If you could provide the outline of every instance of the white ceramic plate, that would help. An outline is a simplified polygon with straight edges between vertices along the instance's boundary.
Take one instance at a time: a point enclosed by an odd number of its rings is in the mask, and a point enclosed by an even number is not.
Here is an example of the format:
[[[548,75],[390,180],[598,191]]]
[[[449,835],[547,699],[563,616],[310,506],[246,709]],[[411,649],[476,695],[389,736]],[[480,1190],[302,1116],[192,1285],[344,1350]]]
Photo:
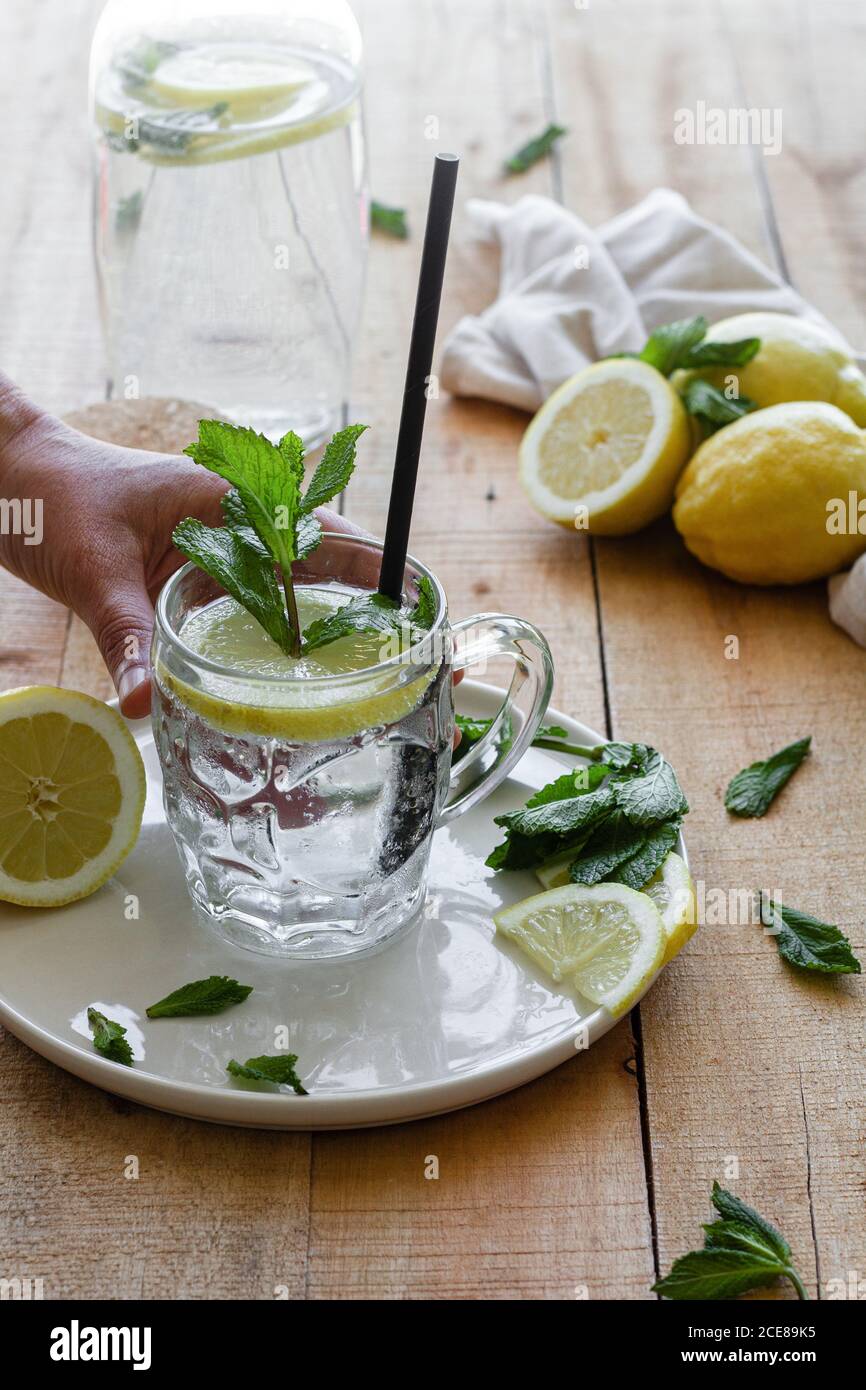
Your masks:
[[[558,990],[517,949],[494,938],[493,911],[541,890],[533,874],[491,872],[483,861],[500,836],[492,816],[513,809],[575,759],[532,748],[498,792],[434,837],[426,915],[419,925],[378,953],[352,962],[287,963],[230,947],[196,922],[161,802],[161,777],[149,722],[132,726],[147,767],[148,797],[140,840],[117,876],[91,898],[56,910],[0,907],[0,1021],[33,1049],[74,1074],[123,1097],[173,1113],[220,1123],[279,1129],[332,1129],[401,1122],[468,1106],[528,1082],[562,1062],[609,1030],[615,1022],[605,1010]],[[212,974],[227,974],[255,987],[247,1002],[211,1018],[147,1021],[144,1008],[182,984]],[[299,1097],[262,1084],[231,1080],[225,1063],[275,1051],[275,1030],[284,1026],[310,1096]],[[94,1052],[85,1017],[91,1003],[126,1027],[136,1060],[133,1069],[111,1063]],[[465,680],[458,689],[461,711],[479,717],[491,717],[502,703],[502,691]],[[547,715],[581,745],[600,743],[603,737],[553,709]],[[140,917],[129,921],[129,894],[138,899]]]

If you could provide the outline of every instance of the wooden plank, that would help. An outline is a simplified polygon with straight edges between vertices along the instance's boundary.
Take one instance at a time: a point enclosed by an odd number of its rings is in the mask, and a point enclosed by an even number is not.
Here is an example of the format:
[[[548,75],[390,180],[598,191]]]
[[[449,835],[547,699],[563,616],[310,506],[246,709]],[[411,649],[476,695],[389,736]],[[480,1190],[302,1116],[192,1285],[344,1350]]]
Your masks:
[[[312,1297],[574,1297],[574,1286],[586,1283],[592,1297],[645,1296],[653,1274],[636,1086],[624,1069],[634,1047],[625,1023],[599,1045],[548,1077],[488,1105],[420,1124],[358,1135],[314,1135],[309,1289]],[[495,264],[474,245],[462,208],[472,194],[511,199],[519,192],[551,191],[550,165],[540,165],[516,185],[506,185],[499,172],[503,157],[543,127],[550,114],[536,6],[497,0],[408,7],[369,0],[358,6],[366,37],[373,186],[378,198],[408,207],[415,235],[406,246],[374,239],[365,320],[355,376],[354,417],[373,423],[347,501],[348,515],[380,534],[384,521],[432,153],[437,148],[456,148],[463,160],[443,311],[443,330],[463,312],[478,312],[495,292]],[[549,635],[557,664],[556,700],[598,728],[604,720],[592,576],[587,547],[577,538],[548,530],[525,503],[515,477],[516,446],[527,419],[517,412],[444,398],[431,400],[411,545],[443,577],[455,617],[494,607],[535,619]],[[424,1180],[424,1157],[437,1154],[442,1178]],[[439,115],[439,141],[425,140],[425,120]]]
[[[732,584],[693,563],[666,522],[636,537],[597,544],[601,612],[613,731],[659,744],[680,770],[693,807],[686,827],[695,876],[706,891],[742,892],[759,885],[778,890],[782,900],[831,918],[863,945],[852,866],[859,861],[864,824],[856,767],[848,754],[862,736],[862,654],[829,624],[822,585],[785,593],[755,591]],[[798,1266],[811,1284],[863,1265],[863,1214],[852,1207],[863,1178],[857,1139],[863,1124],[857,985],[807,982],[785,968],[759,926],[705,926],[640,1008],[644,1089],[652,1166],[659,1265],[662,1269],[696,1241],[715,1177],[777,1220],[793,1245]],[[779,105],[801,117],[816,82],[790,6],[695,7],[678,28],[679,7],[658,3],[629,58],[620,41],[637,14],[633,6],[612,7],[595,3],[569,41],[564,17],[556,41],[558,74],[580,49],[584,71],[595,70],[596,88],[617,92],[618,100],[584,111],[582,84],[570,88],[574,123],[604,122],[608,132],[593,131],[597,146],[620,153],[612,175],[609,161],[563,167],[565,190],[577,202],[588,182],[607,213],[637,197],[662,176],[769,260],[776,230],[771,219],[761,224],[768,184],[753,182],[755,156],[737,147],[675,147],[670,137],[672,111],[701,97],[712,105]],[[815,757],[767,820],[742,824],[728,820],[720,798],[733,771],[806,732],[815,734]],[[780,234],[789,259],[840,292],[830,256],[819,254],[803,228],[804,192],[780,158],[765,160],[772,187],[790,191]],[[837,66],[854,42],[842,29],[831,41]],[[739,640],[739,660],[725,660],[727,637]],[[820,172],[824,155],[812,147],[806,162]],[[734,55],[750,74],[746,86]],[[843,826],[835,809],[848,807]]]
[[[223,1129],[166,1117],[108,1096],[53,1067],[0,1028],[0,1240],[4,1275],[43,1277],[45,1297],[264,1298],[303,1296],[308,1222],[309,1137]],[[62,411],[103,395],[103,376],[91,259],[89,169],[85,108],[87,49],[99,0],[78,0],[64,5],[5,4],[0,11],[0,127],[5,141],[0,209],[0,362],[45,407]],[[36,682],[62,683],[103,695],[111,692],[105,671],[88,631],[62,608],[7,575],[0,574],[0,681],[4,687]],[[124,1176],[129,1155],[139,1159],[139,1179]],[[68,629],[72,635],[61,677],[63,646]],[[255,1173],[256,1202],[245,1200]]]

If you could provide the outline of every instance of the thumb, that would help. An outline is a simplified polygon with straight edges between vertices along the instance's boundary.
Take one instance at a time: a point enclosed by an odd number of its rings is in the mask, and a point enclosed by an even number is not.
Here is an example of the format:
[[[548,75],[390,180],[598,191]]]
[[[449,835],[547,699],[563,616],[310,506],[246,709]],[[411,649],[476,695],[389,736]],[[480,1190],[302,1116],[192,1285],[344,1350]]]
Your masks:
[[[104,583],[96,592],[88,612],[82,615],[94,636],[117,691],[122,714],[129,718],[141,718],[149,713],[151,696],[149,654],[154,616],[142,572],[138,577]]]

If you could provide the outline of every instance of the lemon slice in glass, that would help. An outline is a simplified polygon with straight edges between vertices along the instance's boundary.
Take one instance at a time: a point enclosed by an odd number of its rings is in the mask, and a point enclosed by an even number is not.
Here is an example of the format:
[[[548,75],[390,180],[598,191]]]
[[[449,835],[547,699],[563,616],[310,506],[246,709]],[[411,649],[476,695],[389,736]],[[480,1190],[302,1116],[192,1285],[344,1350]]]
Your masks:
[[[680,397],[656,369],[635,359],[610,359],[584,369],[559,387],[537,413],[527,429],[520,447],[520,478],[532,504],[548,519],[595,534],[618,535],[636,531],[664,513],[672,504],[675,485],[693,447],[691,425]]]
[[[316,79],[316,71],[311,64],[276,47],[258,44],[242,44],[214,43],[181,48],[162,59],[148,84],[150,93],[165,103],[181,108],[209,107],[223,100],[237,113],[248,117],[288,102],[300,89]]]
[[[0,899],[26,906],[55,906],[89,896],[114,873],[137,840],[145,801],[145,775],[141,756],[122,718],[107,705],[85,694],[46,686],[31,686],[0,694]]]
[[[670,852],[658,870],[642,889],[655,903],[662,918],[666,935],[665,964],[676,955],[695,932],[697,925],[695,893],[694,884],[686,864],[678,854]]]
[[[663,962],[666,942],[665,928],[657,908],[648,896],[616,883],[603,883],[592,887],[570,884],[527,899],[494,915],[497,930],[524,950],[556,983],[566,981],[588,1000],[605,1007],[616,1018],[626,1011],[641,995]]]

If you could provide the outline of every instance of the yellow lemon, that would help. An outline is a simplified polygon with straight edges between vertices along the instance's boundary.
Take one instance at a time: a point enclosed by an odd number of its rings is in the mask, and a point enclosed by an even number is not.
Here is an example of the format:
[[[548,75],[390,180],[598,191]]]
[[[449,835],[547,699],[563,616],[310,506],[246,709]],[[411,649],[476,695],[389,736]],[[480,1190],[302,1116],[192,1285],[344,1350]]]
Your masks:
[[[26,906],[55,906],[88,896],[113,874],[134,845],[139,832],[145,800],[145,772],[140,753],[122,718],[105,704],[82,693],[45,686],[16,689],[0,695],[0,899]]]
[[[793,584],[822,577],[848,565],[866,548],[866,537],[857,530],[856,501],[866,497],[866,436],[841,409],[821,402],[791,402],[750,413],[711,436],[697,449],[679,481],[673,519],[688,548],[706,564],[741,582],[760,584]]]
[[[666,512],[672,501],[675,484],[692,448],[691,424],[678,394],[656,369],[636,359],[608,359],[582,370],[556,390],[533,418],[520,445],[520,478],[534,507],[544,516],[563,525],[603,535],[619,535],[636,531]]]
[[[697,924],[695,891],[694,884],[684,860],[674,852],[670,852],[666,857],[661,866],[641,890],[653,900],[661,916],[666,935],[665,965],[678,953],[695,932]]]
[[[674,383],[679,389],[690,376],[700,376],[723,391],[732,376],[736,377],[738,394],[752,399],[759,408],[792,401],[824,401],[843,409],[860,427],[866,427],[866,379],[848,352],[824,328],[782,313],[754,312],[725,319],[711,326],[704,341],[728,342],[755,337],[761,339],[761,347],[752,361],[742,367],[709,367],[675,374]]]

